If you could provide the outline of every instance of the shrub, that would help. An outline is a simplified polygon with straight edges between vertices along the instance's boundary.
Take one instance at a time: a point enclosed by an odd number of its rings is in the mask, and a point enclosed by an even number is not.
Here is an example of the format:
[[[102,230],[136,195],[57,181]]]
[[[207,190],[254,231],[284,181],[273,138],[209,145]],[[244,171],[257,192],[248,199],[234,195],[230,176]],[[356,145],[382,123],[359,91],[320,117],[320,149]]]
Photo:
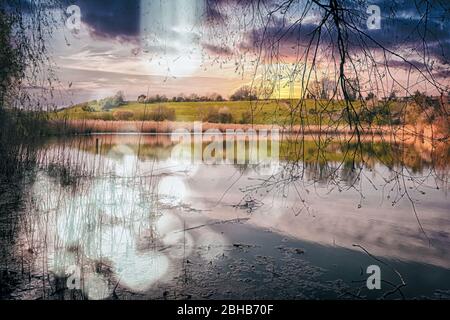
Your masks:
[[[233,121],[233,117],[228,107],[223,107],[218,111],[219,115],[219,122],[222,123],[232,123]]]
[[[169,108],[165,106],[159,106],[153,110],[148,114],[144,116],[143,115],[143,120],[149,120],[161,122],[162,121],[175,121],[176,117],[175,110],[171,108]]]
[[[204,121],[212,123],[232,123],[233,121],[233,117],[228,107],[223,107],[219,109],[215,108],[212,108],[209,110],[207,116],[202,120]]]
[[[110,109],[118,107],[124,104],[125,103],[124,96],[123,92],[119,91],[120,92],[117,92],[115,96],[106,98],[102,100],[99,101],[99,106],[100,104],[101,109],[106,110],[110,110]]]
[[[251,112],[247,111],[245,111],[244,113],[243,111],[240,122],[242,124],[247,124],[252,123],[252,116]]]
[[[117,120],[131,120],[129,119],[133,118],[134,114],[133,112],[124,110],[120,110],[113,113],[114,119]]]
[[[210,108],[208,111],[207,115],[203,118],[203,121],[206,122],[215,123],[219,123],[219,118],[218,109],[216,108]]]
[[[423,111],[422,109],[417,103],[413,102],[406,105],[405,112],[405,119],[407,124],[417,124],[417,123],[419,120],[419,118]]]
[[[91,106],[87,103],[83,104],[81,108],[83,110],[81,111],[88,112],[95,112],[95,108]]]

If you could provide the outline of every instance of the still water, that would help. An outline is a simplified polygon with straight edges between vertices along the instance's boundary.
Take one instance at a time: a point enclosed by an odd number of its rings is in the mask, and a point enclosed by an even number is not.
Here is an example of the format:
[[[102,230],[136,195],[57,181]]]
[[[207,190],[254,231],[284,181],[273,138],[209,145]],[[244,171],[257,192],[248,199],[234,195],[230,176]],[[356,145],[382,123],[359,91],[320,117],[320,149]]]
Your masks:
[[[278,157],[258,164],[216,163],[211,164],[192,162],[189,156],[192,146],[183,145],[164,135],[97,135],[44,141],[39,147],[36,167],[25,180],[19,196],[21,205],[16,208],[10,241],[2,247],[2,282],[7,284],[1,295],[6,299],[313,299],[331,298],[354,299],[450,298],[450,211],[448,175],[449,152],[445,146],[433,150],[420,142],[403,145],[374,138],[364,139],[361,145],[341,139],[323,141],[310,137],[282,140]],[[377,265],[381,270],[381,290],[367,290],[367,267]]]

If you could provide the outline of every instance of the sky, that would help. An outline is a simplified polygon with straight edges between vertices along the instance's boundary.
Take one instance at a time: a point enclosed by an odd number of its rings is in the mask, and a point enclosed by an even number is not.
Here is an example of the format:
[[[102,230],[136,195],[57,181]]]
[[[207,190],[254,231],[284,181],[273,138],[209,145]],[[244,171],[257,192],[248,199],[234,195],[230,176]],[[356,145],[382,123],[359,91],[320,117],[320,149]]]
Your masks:
[[[329,21],[323,27],[314,68],[311,53],[307,51],[308,44],[317,42],[316,29],[324,12],[308,0],[293,0],[289,7],[278,7],[287,1],[273,0],[171,0],[167,1],[157,0],[67,0],[62,7],[74,4],[80,8],[80,26],[73,31],[63,25],[54,31],[51,41],[51,56],[57,67],[56,71],[62,93],[56,98],[58,104],[65,105],[103,98],[122,90],[128,100],[135,100],[139,94],[151,95],[164,94],[170,97],[180,94],[196,93],[202,95],[216,92],[227,97],[243,84],[269,88],[272,97],[286,98],[299,96],[304,89],[305,73],[312,71],[311,79],[329,78],[334,81],[337,72],[336,59],[338,48],[334,45],[338,36]],[[354,59],[354,67],[359,73],[358,77],[366,91],[388,92],[395,89],[401,92],[406,87],[435,93],[435,82],[442,88],[449,84],[450,30],[449,26],[450,4],[438,0],[425,3],[421,1],[390,1],[386,0],[358,1],[341,1],[349,9],[351,21],[364,33],[350,32],[346,37],[347,50]],[[365,12],[371,3],[380,6],[381,29],[368,30],[366,22],[370,15]],[[362,47],[370,52],[380,69],[375,72],[371,62],[364,58]],[[383,45],[387,50],[380,50],[378,45]],[[426,81],[425,74],[434,81]],[[267,12],[274,12],[269,19]],[[429,13],[424,20],[424,12]],[[324,0],[317,3],[329,3]]]

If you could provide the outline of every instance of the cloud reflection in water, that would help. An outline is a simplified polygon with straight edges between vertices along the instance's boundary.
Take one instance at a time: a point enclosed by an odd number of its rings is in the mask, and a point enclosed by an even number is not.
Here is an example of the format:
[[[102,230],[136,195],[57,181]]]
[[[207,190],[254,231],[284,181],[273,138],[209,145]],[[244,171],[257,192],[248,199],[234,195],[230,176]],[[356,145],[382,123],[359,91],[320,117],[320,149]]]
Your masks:
[[[202,245],[202,241],[224,241],[223,236],[214,235],[214,231],[204,228],[204,237],[197,244],[189,231],[185,231],[185,224],[178,206],[184,203],[187,192],[183,178],[178,176],[164,176],[159,179],[149,180],[141,179],[138,174],[140,161],[132,149],[124,145],[118,145],[110,150],[106,157],[111,160],[110,166],[112,175],[104,175],[96,177],[85,186],[75,192],[69,188],[61,188],[54,179],[43,173],[39,173],[33,192],[37,211],[51,213],[44,222],[42,216],[36,215],[34,223],[42,228],[50,225],[45,234],[40,234],[47,239],[47,252],[48,270],[58,276],[64,278],[72,274],[71,268],[83,269],[82,279],[84,293],[92,299],[105,299],[111,294],[111,285],[108,281],[107,277],[96,271],[96,265],[103,264],[111,268],[115,282],[135,292],[142,292],[147,290],[158,281],[168,281],[176,276],[176,265],[181,263],[191,252],[195,245]],[[208,250],[205,257],[211,259],[218,255],[223,248]]]

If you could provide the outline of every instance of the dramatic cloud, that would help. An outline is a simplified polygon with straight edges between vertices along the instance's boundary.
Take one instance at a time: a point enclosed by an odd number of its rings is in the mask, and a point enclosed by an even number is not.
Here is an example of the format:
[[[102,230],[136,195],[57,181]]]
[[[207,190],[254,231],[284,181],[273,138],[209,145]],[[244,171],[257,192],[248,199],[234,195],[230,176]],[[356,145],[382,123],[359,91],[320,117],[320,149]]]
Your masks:
[[[308,45],[316,46],[318,24],[325,11],[317,5],[307,6],[313,0],[247,0],[170,0],[126,0],[61,0],[81,7],[83,27],[79,34],[71,34],[71,47],[65,47],[66,40],[62,35],[57,59],[66,70],[77,70],[90,73],[92,83],[97,83],[99,88],[104,88],[105,84],[95,79],[95,73],[106,71],[136,76],[136,84],[128,84],[127,90],[135,95],[145,91],[140,87],[147,81],[146,74],[163,81],[158,90],[168,94],[191,91],[192,78],[199,79],[197,91],[218,91],[225,96],[241,85],[249,82],[254,73],[254,55],[262,54],[259,66],[265,70],[267,77],[274,76],[270,73],[272,65],[279,64],[280,69],[272,69],[284,77],[282,81],[291,76],[294,64],[308,64],[312,53],[307,58],[305,54]],[[351,23],[361,31],[349,28],[345,39],[348,51],[357,63],[356,68],[363,73],[374,66],[360,53],[367,48],[374,57],[374,63],[381,68],[386,65],[401,79],[411,68],[436,77],[448,79],[450,59],[450,2],[436,1],[339,0],[345,7]],[[319,73],[333,71],[334,63],[333,59],[338,58],[336,28],[331,16],[322,27],[316,64]],[[366,12],[368,4],[378,4],[381,10],[381,30],[368,30],[366,23],[369,16]],[[209,88],[211,79],[228,79],[231,83],[226,87]],[[382,55],[380,45],[404,57],[406,61],[392,54]],[[115,84],[114,88],[97,96],[104,96],[121,85]],[[162,87],[177,82],[176,88]],[[428,10],[427,20],[422,18]],[[90,91],[101,90],[96,87]],[[69,73],[67,82],[71,82]],[[159,86],[155,81],[152,85]],[[133,85],[137,88],[134,93]],[[301,68],[294,68],[295,72]]]
[[[356,26],[368,36],[363,35],[352,30],[348,35],[348,50],[358,50],[364,40],[364,45],[374,49],[380,45],[391,50],[410,49],[420,56],[425,53],[443,64],[449,64],[450,48],[450,27],[442,21],[450,15],[450,5],[431,2],[428,7],[425,3],[416,4],[409,1],[399,1],[395,2],[383,0],[372,2],[380,5],[382,17],[382,30],[367,30],[365,23],[367,16],[363,6],[354,5],[352,1],[343,2],[349,9]],[[92,35],[104,38],[118,38],[124,40],[136,40],[140,35],[140,19],[141,15],[140,0],[77,0],[73,3],[79,5],[81,9],[83,22],[89,27]],[[240,48],[258,47],[263,40],[267,44],[278,42],[285,48],[296,46],[305,46],[309,44],[316,28],[316,24],[307,19],[300,23],[293,24],[276,16],[272,23],[266,26],[254,26],[255,30],[247,31],[246,39],[240,44]],[[256,4],[261,7],[273,8],[275,4],[274,0],[254,1],[224,0],[205,0],[206,8],[204,17],[207,21],[220,22],[226,28],[230,6],[235,9],[252,7]],[[336,38],[336,30],[331,27],[321,33],[321,40],[322,44],[332,43]],[[227,47],[215,46],[206,44],[205,49],[213,54],[229,56],[231,52]],[[303,11],[301,5],[293,5],[288,8],[300,17]],[[430,18],[425,20],[421,17],[428,10]],[[427,47],[422,46],[426,39]],[[172,37],[167,33],[167,39]],[[169,29],[165,32],[174,32]]]
[[[82,17],[82,21],[89,26],[94,36],[108,38],[116,38],[129,39],[138,37],[140,30],[140,0],[77,0],[71,3],[80,6]]]
[[[420,8],[415,10],[416,14],[411,14],[412,8],[407,8],[402,11],[382,13],[382,25],[380,30],[368,30],[366,26],[367,17],[362,7],[349,12],[347,21],[349,22],[345,36],[347,48],[350,52],[358,52],[363,49],[379,49],[383,48],[400,53],[405,50],[410,54],[434,59],[443,64],[448,64],[450,55],[450,30],[448,22],[444,23],[442,19],[449,11],[434,9],[428,19],[422,19]],[[289,55],[289,49],[308,46],[311,42],[314,46],[317,39],[319,22],[299,18],[288,20],[276,17],[266,25],[260,27],[248,32],[241,46],[246,49],[262,45],[267,47],[280,46],[280,53]],[[322,28],[320,36],[320,45],[324,47],[335,46],[338,37],[336,27],[330,17]]]
[[[391,50],[404,48],[409,49],[420,55],[425,53],[438,60],[443,63],[448,63],[449,53],[450,33],[449,26],[443,24],[439,21],[435,20],[429,20],[425,24],[423,20],[414,18],[399,18],[385,19],[382,29],[368,32],[366,33],[378,43]],[[374,47],[375,43],[370,44]]]

